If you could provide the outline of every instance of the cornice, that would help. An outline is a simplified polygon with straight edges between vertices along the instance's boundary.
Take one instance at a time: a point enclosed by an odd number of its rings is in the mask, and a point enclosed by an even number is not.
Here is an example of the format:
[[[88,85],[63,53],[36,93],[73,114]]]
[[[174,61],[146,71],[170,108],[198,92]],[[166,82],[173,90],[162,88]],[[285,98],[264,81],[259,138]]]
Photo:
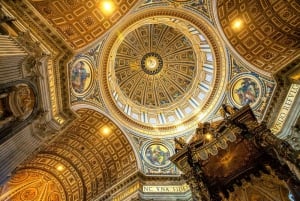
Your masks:
[[[14,24],[18,30],[25,31],[29,31],[33,38],[41,44],[49,53],[48,62],[46,66],[49,84],[50,91],[50,95],[54,100],[51,101],[51,108],[56,107],[55,112],[52,108],[52,113],[57,116],[56,118],[58,122],[60,122],[61,126],[65,124],[70,120],[74,118],[72,111],[70,109],[68,77],[68,71],[67,64],[69,60],[73,57],[73,53],[71,49],[64,41],[61,37],[39,14],[30,4],[27,0],[23,0],[7,1],[0,0],[0,3],[15,17],[16,21]]]
[[[276,90],[270,103],[269,108],[264,118],[264,121],[267,122],[267,126],[270,127],[274,124],[277,115],[278,115],[281,108],[280,106],[283,104],[286,97],[289,91],[289,89],[293,81],[289,78],[289,74],[296,70],[300,68],[300,57],[298,57],[298,58],[294,60],[281,70],[274,75],[275,81],[276,79],[277,85]]]

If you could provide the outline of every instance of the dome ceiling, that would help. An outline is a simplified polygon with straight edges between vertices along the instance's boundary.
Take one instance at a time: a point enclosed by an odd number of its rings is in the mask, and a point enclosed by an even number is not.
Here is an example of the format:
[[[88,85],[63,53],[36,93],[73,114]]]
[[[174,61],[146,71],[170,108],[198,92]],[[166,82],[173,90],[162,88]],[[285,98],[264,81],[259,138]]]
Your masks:
[[[166,10],[157,12],[137,13],[132,19],[118,27],[116,34],[109,37],[104,47],[100,66],[108,66],[101,72],[102,92],[106,93],[104,100],[115,118],[128,128],[133,129],[139,133],[147,134],[157,137],[175,136],[181,128],[187,131],[193,128],[198,122],[209,114],[213,110],[217,108],[212,105],[220,103],[220,91],[224,91],[224,84],[226,77],[225,53],[219,40],[213,30],[207,22],[192,17],[177,11],[170,12]]]
[[[197,64],[193,48],[189,39],[180,31],[164,24],[148,24],[137,28],[128,34],[118,47],[115,59],[115,74],[118,86],[122,94],[132,104],[136,104],[141,107],[158,108],[166,107],[174,103],[183,98],[186,92],[190,90],[196,74],[196,68]]]

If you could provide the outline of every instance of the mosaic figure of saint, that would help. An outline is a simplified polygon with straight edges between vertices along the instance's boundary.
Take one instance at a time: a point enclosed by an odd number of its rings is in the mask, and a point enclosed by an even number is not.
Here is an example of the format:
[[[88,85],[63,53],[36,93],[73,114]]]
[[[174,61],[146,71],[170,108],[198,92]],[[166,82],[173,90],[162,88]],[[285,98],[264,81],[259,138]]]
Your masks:
[[[73,68],[72,70],[71,77],[72,82],[72,86],[75,92],[79,93],[83,93],[85,89],[86,85],[86,80],[90,75],[91,74],[87,72],[85,64],[83,61],[79,61]]]
[[[237,88],[236,88],[234,92],[238,95],[239,103],[244,106],[244,105],[251,104],[255,102],[259,94],[259,90],[257,86],[257,83],[251,79],[247,78],[243,78],[243,79],[241,82],[239,87]]]
[[[165,147],[158,145],[152,145],[147,149],[146,156],[150,162],[154,165],[156,165],[161,166],[166,164],[169,157],[169,153],[167,149]]]

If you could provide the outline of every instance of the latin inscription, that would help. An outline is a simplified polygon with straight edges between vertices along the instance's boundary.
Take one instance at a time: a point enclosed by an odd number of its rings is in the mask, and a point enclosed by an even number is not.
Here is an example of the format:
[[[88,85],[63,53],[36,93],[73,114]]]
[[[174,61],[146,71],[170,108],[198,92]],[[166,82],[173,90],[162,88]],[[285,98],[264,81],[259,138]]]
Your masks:
[[[143,186],[143,192],[144,192],[148,193],[147,192],[151,193],[149,192],[162,193],[180,193],[187,192],[189,190],[189,186],[185,184],[184,185],[178,186]]]
[[[288,115],[299,90],[300,86],[300,85],[296,84],[292,84],[287,95],[278,115],[276,120],[272,128],[271,129],[274,134],[276,134],[280,132],[285,122]]]

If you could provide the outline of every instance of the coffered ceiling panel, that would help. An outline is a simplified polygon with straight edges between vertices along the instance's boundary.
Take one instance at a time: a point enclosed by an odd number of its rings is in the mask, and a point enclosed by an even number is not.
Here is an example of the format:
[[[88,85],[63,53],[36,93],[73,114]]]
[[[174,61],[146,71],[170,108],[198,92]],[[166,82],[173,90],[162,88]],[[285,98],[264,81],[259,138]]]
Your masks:
[[[283,0],[231,0],[233,1],[217,0],[217,12],[220,25],[228,41],[239,54],[246,60],[253,65],[265,71],[272,73],[276,72],[283,67],[300,54],[300,6],[299,1],[293,0],[289,1]]]
[[[139,105],[145,105],[153,108],[164,107],[173,103],[178,99],[182,98],[186,92],[190,89],[196,72],[196,61],[191,41],[182,33],[175,29],[166,25],[160,24],[150,24],[139,27],[126,36],[117,51],[115,69],[117,81],[123,94],[133,102]]]
[[[56,29],[69,44],[73,49],[78,49],[83,47],[89,44],[102,35],[109,29],[119,21],[135,4],[138,0],[113,0],[111,5],[114,9],[112,13],[106,13],[101,8],[105,5],[101,5],[106,1],[100,0],[53,0],[30,0],[31,3],[46,20]]]
[[[81,109],[76,112],[81,116],[76,120],[59,136],[48,146],[20,166],[15,177],[5,186],[0,191],[0,200],[13,198],[13,200],[36,200],[36,198],[42,198],[39,200],[51,200],[52,196],[56,196],[58,200],[92,200],[95,196],[104,195],[106,190],[110,188],[137,171],[138,167],[137,159],[132,146],[122,131],[109,119],[105,116],[93,110],[87,109]],[[11,191],[17,191],[16,188],[21,191],[16,195]],[[84,185],[84,191],[82,190]]]

